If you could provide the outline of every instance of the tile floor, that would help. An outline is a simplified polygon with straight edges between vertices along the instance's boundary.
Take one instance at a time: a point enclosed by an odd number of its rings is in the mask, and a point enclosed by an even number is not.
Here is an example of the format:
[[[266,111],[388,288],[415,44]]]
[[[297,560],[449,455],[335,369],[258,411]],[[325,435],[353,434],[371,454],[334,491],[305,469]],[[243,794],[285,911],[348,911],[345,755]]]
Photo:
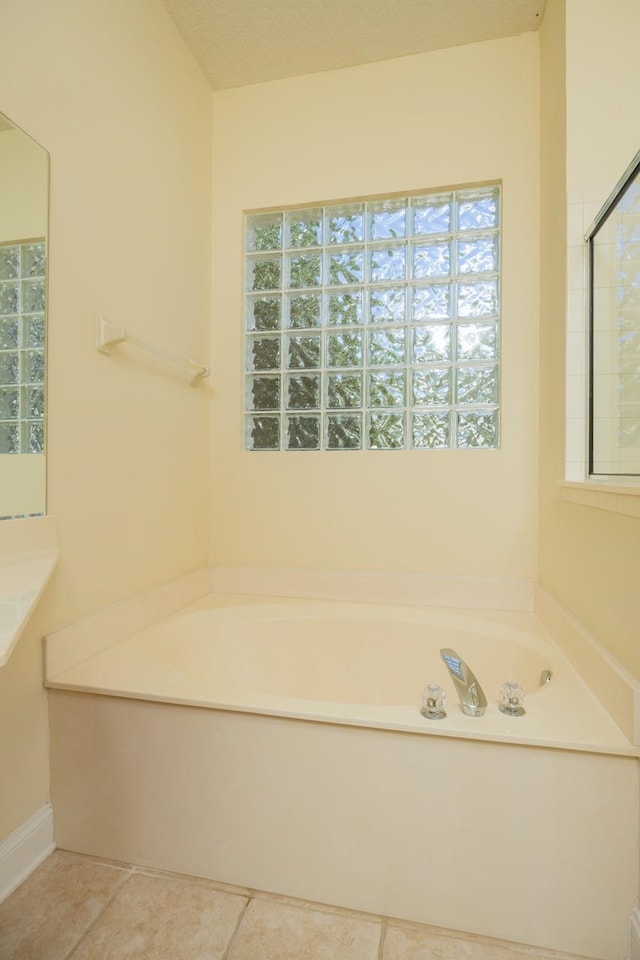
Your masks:
[[[172,874],[56,851],[0,906],[0,960],[560,960],[567,955],[526,948],[416,925]]]

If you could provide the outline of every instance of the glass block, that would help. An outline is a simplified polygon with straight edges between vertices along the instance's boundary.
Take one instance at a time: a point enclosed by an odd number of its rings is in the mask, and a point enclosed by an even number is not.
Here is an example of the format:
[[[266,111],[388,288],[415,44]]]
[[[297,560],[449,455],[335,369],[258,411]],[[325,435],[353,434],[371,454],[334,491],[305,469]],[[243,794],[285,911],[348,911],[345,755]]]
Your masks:
[[[32,386],[28,387],[22,387],[22,416],[31,419],[42,419],[44,415],[45,397],[43,386]]]
[[[0,454],[16,454],[20,451],[19,426],[17,423],[4,423],[0,422]]]
[[[322,209],[317,209],[293,211],[287,214],[287,247],[296,248],[322,245]]]
[[[364,206],[360,204],[337,207],[328,208],[329,224],[329,244],[342,244],[358,242],[364,240]]]
[[[20,312],[20,283],[7,281],[0,283],[0,315],[4,316]]]
[[[19,391],[18,387],[0,387],[0,421],[10,420],[14,420],[18,419],[20,413],[19,398]]]
[[[451,233],[451,199],[450,195],[438,197],[431,196],[420,198],[413,198],[412,203],[413,229],[413,235],[444,233]]]
[[[451,368],[430,368],[413,371],[413,400],[416,405],[448,405],[451,401]]]
[[[288,409],[316,409],[320,407],[320,375],[292,375],[287,378],[287,387],[286,404]]]
[[[392,281],[406,278],[406,248],[404,244],[391,247],[375,248],[369,250],[369,278],[371,282],[379,282]]]
[[[17,349],[19,344],[19,329],[17,317],[11,318],[0,319],[0,350]]]
[[[282,248],[282,224],[283,218],[281,213],[248,216],[247,220],[247,251],[263,251],[276,250]]]
[[[267,296],[249,297],[247,305],[247,329],[260,331],[265,330],[274,330],[279,329],[280,325],[281,311],[281,296]]]
[[[373,407],[396,407],[405,405],[406,385],[406,375],[404,371],[398,372],[375,371],[369,373],[369,405]]]
[[[360,415],[354,415],[344,416],[332,415],[327,417],[327,449],[360,449],[362,440],[362,419]]]
[[[22,452],[27,453],[36,454],[44,452],[44,425],[42,421],[36,422],[24,421],[21,426],[22,440]]]
[[[21,245],[21,275],[23,278],[32,277],[44,277],[46,268],[46,259],[45,246],[44,242],[38,242],[36,243],[29,243]]]
[[[322,283],[322,258],[318,255],[305,255],[303,256],[295,256],[288,258],[289,278],[289,286],[292,288],[298,288],[318,286]]]
[[[280,365],[280,337],[253,337],[248,340],[247,346],[248,350],[248,369],[257,370],[267,370],[278,369]]]
[[[43,314],[32,316],[23,316],[22,320],[23,324],[23,344],[28,347],[37,347],[44,348],[46,336],[46,328],[44,316]]]
[[[359,325],[362,321],[362,295],[361,291],[341,294],[330,294],[328,297],[328,321],[330,325]]]
[[[414,279],[445,277],[451,273],[451,255],[449,242],[433,242],[426,244],[418,244],[413,247],[413,275]]]
[[[289,369],[300,369],[317,368],[321,366],[321,340],[320,336],[292,336],[287,338],[286,351],[286,364]]]
[[[364,261],[364,255],[363,250],[359,249],[351,250],[332,252],[329,258],[329,282],[331,285],[352,284],[361,283],[363,279]]]
[[[435,321],[449,319],[451,314],[451,288],[449,284],[435,284],[427,286],[418,286],[413,289],[412,298],[412,320],[416,322]]]
[[[327,335],[327,367],[356,367],[362,364],[362,337],[361,332],[355,333],[339,333]]]
[[[498,285],[497,280],[490,280],[458,284],[458,316],[463,319],[498,315]]]
[[[489,404],[496,403],[498,398],[498,379],[496,367],[461,367],[457,369],[456,386],[456,401],[460,404]]]
[[[486,237],[476,237],[472,239],[458,240],[458,273],[463,274],[493,272],[498,271],[498,238],[496,234]]]
[[[391,238],[401,238],[406,236],[407,222],[407,203],[406,199],[368,203],[369,239],[374,240],[379,240]]]
[[[306,294],[304,295],[291,295],[287,297],[286,304],[286,325],[290,328],[300,329],[318,327],[321,322],[321,296],[318,294]]]
[[[475,448],[479,447],[494,448],[498,447],[498,416],[496,411],[478,412],[457,413],[457,448]]]
[[[412,359],[413,363],[431,363],[450,359],[451,343],[451,329],[449,325],[433,325],[425,327],[418,327],[413,330]]]
[[[369,351],[368,358],[370,364],[383,365],[391,365],[404,364],[406,357],[406,333],[404,328],[370,330],[369,334]]]
[[[476,323],[472,324],[458,324],[457,329],[457,358],[461,360],[491,360],[497,358],[498,340],[498,329],[496,323]]]
[[[20,276],[20,248],[17,246],[0,246],[0,281],[16,279]]]
[[[272,256],[267,258],[254,258],[248,261],[247,266],[247,281],[248,289],[253,291],[272,290],[279,289],[281,285],[281,272],[282,264],[279,256]]]
[[[0,385],[18,384],[20,378],[19,371],[20,371],[19,356],[18,352],[6,352],[0,354]]]
[[[44,280],[31,280],[23,281],[22,290],[22,311],[26,313],[37,312],[44,312],[45,308],[45,287]]]
[[[280,408],[280,376],[257,376],[248,378],[248,391],[247,404],[249,409],[260,410],[275,410]]]
[[[287,449],[319,449],[320,445],[320,416],[311,417],[307,416],[292,416],[287,418]]]
[[[278,450],[280,445],[280,418],[273,416],[253,416],[248,418],[248,443],[249,449],[258,450]]]
[[[414,414],[412,418],[412,439],[414,448],[429,448],[433,449],[448,448],[450,444],[450,413],[438,413],[428,414]]]
[[[362,374],[345,374],[340,373],[327,375],[327,406],[331,408],[350,408],[362,406]]]
[[[372,289],[369,294],[369,320],[374,323],[393,323],[404,322],[406,314],[406,288],[402,287],[397,288]]]
[[[394,449],[403,448],[405,444],[405,429],[404,416],[399,414],[372,414],[369,418],[369,427],[368,432],[370,449]]]
[[[25,383],[43,383],[45,374],[45,359],[43,350],[29,350],[21,352],[22,370],[22,381]]]
[[[487,229],[497,227],[499,222],[498,195],[498,190],[494,189],[489,192],[483,191],[466,192],[457,194],[457,207],[458,229],[462,231],[466,230]]]

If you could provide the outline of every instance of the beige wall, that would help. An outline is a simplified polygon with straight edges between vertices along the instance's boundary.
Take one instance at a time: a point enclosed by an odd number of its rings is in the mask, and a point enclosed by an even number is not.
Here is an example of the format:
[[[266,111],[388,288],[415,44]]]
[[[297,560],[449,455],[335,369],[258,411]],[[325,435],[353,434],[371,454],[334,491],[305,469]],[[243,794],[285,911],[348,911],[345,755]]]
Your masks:
[[[206,391],[191,388],[161,364],[150,363],[133,351],[108,359],[95,351],[95,317],[98,312],[177,353],[207,358],[210,317],[210,209],[211,93],[158,0],[27,0],[3,5],[0,17],[3,41],[0,75],[3,111],[51,152],[48,511],[57,519],[62,560],[42,604],[0,676],[0,837],[5,836],[49,798],[47,704],[41,685],[40,636],[45,631],[201,567],[207,561],[207,483],[206,426],[209,405]]]
[[[43,237],[47,232],[48,198],[48,157],[43,149],[20,130],[12,129],[0,132],[0,243],[11,241]]]
[[[541,330],[540,441],[540,582],[551,590],[638,679],[640,675],[639,621],[640,519],[563,501],[561,485],[564,477],[564,427],[565,279],[566,225],[563,213],[567,198],[599,196],[603,202],[639,147],[640,103],[631,93],[637,89],[637,39],[640,29],[640,6],[633,0],[566,0],[566,180],[562,128],[564,123],[565,69],[562,51],[564,28],[564,2],[550,0],[541,32],[542,106]]]
[[[399,571],[526,578],[534,576],[536,560],[538,155],[538,53],[535,33],[513,38],[233,90],[214,93],[214,157],[213,358],[216,399],[213,412],[212,559],[215,564]],[[244,210],[429,188],[502,178],[504,185],[502,448],[497,451],[243,453],[241,246]]]

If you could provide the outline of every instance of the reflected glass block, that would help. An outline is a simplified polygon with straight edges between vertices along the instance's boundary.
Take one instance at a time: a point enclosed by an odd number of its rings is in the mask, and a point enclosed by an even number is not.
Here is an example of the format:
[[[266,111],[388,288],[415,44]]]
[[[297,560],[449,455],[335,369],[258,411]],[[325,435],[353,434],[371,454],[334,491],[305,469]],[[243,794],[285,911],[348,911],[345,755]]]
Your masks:
[[[18,387],[0,387],[0,421],[18,419],[20,413],[19,396],[19,391]]]
[[[320,375],[294,375],[287,377],[287,382],[286,405],[288,409],[316,409],[320,407]]]
[[[406,291],[404,287],[371,290],[369,294],[369,320],[374,323],[393,323],[404,322],[406,313]]]
[[[361,333],[339,333],[327,335],[327,367],[356,367],[362,363],[362,337]]]
[[[0,246],[0,281],[15,279],[20,276],[20,248],[17,246]]]
[[[475,323],[473,324],[458,324],[457,329],[457,358],[461,360],[491,360],[497,358],[498,336],[497,323]]]
[[[467,240],[460,239],[458,243],[458,273],[463,274],[489,272],[496,272],[498,268],[498,239],[496,234],[489,237],[479,237]]]
[[[253,416],[248,418],[248,448],[255,450],[278,450],[280,445],[280,418],[273,416]]]
[[[406,356],[405,345],[405,328],[397,329],[383,329],[369,331],[369,363],[379,365],[391,365],[404,364]]]
[[[298,288],[318,286],[322,283],[322,261],[320,255],[306,255],[304,256],[296,256],[288,258],[289,274],[289,286],[292,288]]]
[[[328,208],[329,222],[329,244],[342,244],[358,242],[364,240],[364,206],[359,204],[337,207]]]
[[[45,321],[43,315],[38,315],[34,316],[25,316],[22,318],[23,326],[23,343],[28,347],[44,347],[46,335]]]
[[[640,446],[640,421],[638,418],[630,419],[625,418],[618,420],[617,440],[619,447],[636,447]]]
[[[294,369],[317,368],[321,366],[321,340],[320,336],[297,336],[287,338],[286,355],[286,364],[289,369]]]
[[[364,259],[364,254],[362,250],[348,250],[348,251],[332,253],[329,258],[329,282],[332,285],[353,284],[361,283],[363,279]]]
[[[343,374],[331,374],[327,376],[327,406],[331,408],[350,408],[362,406],[362,374]]]
[[[287,247],[296,248],[322,245],[322,209],[310,209],[306,210],[293,211],[287,214]]]
[[[292,416],[287,418],[287,449],[319,449],[320,443],[320,417],[298,416]]]
[[[479,412],[457,413],[457,448],[472,448],[477,447],[494,448],[498,447],[498,416],[496,411],[489,412]]]
[[[459,367],[457,371],[456,384],[456,401],[460,404],[489,404],[496,403],[498,398],[498,379],[496,367]]]
[[[619,208],[623,213],[627,214],[640,213],[640,184],[637,179],[631,184],[623,196],[620,201]]]
[[[640,330],[632,329],[617,333],[617,372],[622,375],[633,374],[636,370],[640,369]]]
[[[415,279],[444,277],[449,275],[451,271],[450,242],[433,243],[416,245],[413,248],[413,275]]]
[[[21,245],[21,275],[23,278],[32,277],[45,277],[46,261],[45,246],[44,242],[38,242],[36,243],[27,243]]]
[[[327,449],[360,449],[362,436],[362,419],[360,415],[339,416],[332,415],[327,417]]]
[[[247,279],[248,289],[255,291],[279,289],[281,285],[281,261],[279,257],[272,257],[268,258],[260,259],[255,258],[247,262]]]
[[[445,196],[417,198],[412,201],[413,235],[441,233],[451,233],[451,199],[449,194]]]
[[[640,400],[640,374],[626,374],[618,377],[617,389],[618,401],[622,403],[632,403]]]
[[[4,385],[18,383],[20,378],[19,374],[20,368],[18,352],[7,352],[5,353],[0,353],[0,384]]]
[[[279,329],[280,325],[281,309],[281,296],[267,296],[249,297],[247,305],[247,329],[252,330],[274,330]]]
[[[406,393],[406,375],[404,371],[390,372],[376,371],[368,374],[369,391],[369,405],[373,407],[391,407],[404,406]]]
[[[472,318],[498,315],[498,285],[497,280],[490,280],[458,284],[458,317],[463,318]]]
[[[401,238],[406,236],[407,222],[407,200],[386,201],[368,204],[369,240],[379,240],[391,238]]]
[[[489,192],[483,191],[464,192],[457,195],[457,211],[458,227],[459,231],[494,228],[498,226],[499,219],[498,204],[498,190],[494,189]]]
[[[406,278],[406,245],[393,246],[395,247],[376,248],[369,250],[369,277],[372,282],[379,282],[392,281]]]
[[[25,383],[43,383],[45,372],[45,359],[43,350],[29,350],[21,352],[22,368],[22,381]]]
[[[17,316],[14,318],[0,319],[0,350],[17,349],[19,342],[19,329]]]
[[[442,361],[450,359],[451,341],[451,329],[449,325],[430,325],[432,326],[414,328],[413,333],[412,357],[413,363],[428,363]]]
[[[0,315],[8,315],[20,312],[20,284],[17,282],[2,282],[0,285]]]
[[[279,409],[280,405],[280,376],[257,376],[248,378],[247,385],[248,390],[247,403],[249,409],[260,410],[272,410]]]
[[[449,319],[451,312],[451,289],[449,284],[439,284],[413,288],[412,298],[412,321],[417,322],[434,321],[438,320]]]
[[[31,419],[42,419],[44,415],[45,400],[44,387],[42,386],[22,387],[22,416]]]
[[[362,321],[362,292],[357,292],[341,294],[330,294],[328,297],[328,321],[330,325],[359,325]]]
[[[414,414],[412,418],[412,439],[414,448],[448,448],[450,443],[450,413],[420,414]]]
[[[394,449],[403,448],[405,444],[405,431],[404,416],[400,414],[372,414],[369,418],[368,436],[370,449]]]
[[[299,329],[306,328],[311,328],[319,326],[321,322],[321,296],[318,294],[306,294],[287,297],[286,304],[286,327]]]
[[[28,280],[23,282],[22,289],[22,312],[29,313],[44,312],[45,308],[45,285],[43,280]]]
[[[44,424],[41,422],[27,422],[22,423],[21,428],[22,438],[22,452],[27,453],[36,454],[44,452]]]
[[[263,251],[276,250],[282,248],[282,224],[283,218],[281,213],[251,216],[247,217],[247,250],[252,251]]]
[[[448,405],[451,401],[451,369],[447,368],[431,368],[413,371],[413,400],[416,405]]]
[[[20,452],[19,427],[18,423],[4,423],[0,422],[0,454],[16,454]]]
[[[267,370],[278,369],[280,365],[280,337],[253,337],[248,340],[248,369],[255,370]]]

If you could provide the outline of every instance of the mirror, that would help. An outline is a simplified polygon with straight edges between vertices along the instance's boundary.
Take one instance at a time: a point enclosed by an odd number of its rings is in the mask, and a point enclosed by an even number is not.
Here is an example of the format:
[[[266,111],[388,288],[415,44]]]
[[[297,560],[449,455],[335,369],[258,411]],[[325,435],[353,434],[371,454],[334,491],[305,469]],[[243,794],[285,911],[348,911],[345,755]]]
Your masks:
[[[40,515],[46,512],[45,416],[45,388],[48,202],[49,160],[47,152],[6,117],[0,113],[0,519]]]

